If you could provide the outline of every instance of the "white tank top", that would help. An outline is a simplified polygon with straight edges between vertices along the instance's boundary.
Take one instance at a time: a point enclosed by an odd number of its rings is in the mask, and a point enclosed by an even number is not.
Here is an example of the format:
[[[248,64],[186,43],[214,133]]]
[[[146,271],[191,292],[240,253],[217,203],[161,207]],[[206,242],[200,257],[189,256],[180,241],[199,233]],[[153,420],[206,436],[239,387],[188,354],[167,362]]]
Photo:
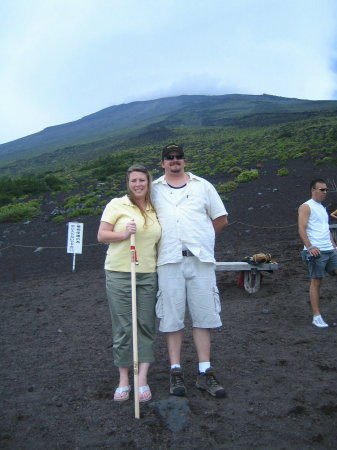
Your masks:
[[[304,203],[310,207],[310,214],[306,229],[308,237],[312,246],[316,247],[323,251],[333,250],[333,246],[331,242],[330,236],[329,221],[328,215],[325,208],[322,204],[311,199]]]

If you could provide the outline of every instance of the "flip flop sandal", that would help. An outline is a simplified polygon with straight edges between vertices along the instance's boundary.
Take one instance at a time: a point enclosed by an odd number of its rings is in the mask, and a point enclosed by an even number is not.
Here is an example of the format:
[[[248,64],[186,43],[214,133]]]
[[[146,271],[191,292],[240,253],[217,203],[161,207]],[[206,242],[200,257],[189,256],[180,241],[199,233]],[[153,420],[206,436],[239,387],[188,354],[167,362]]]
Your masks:
[[[121,402],[126,401],[129,399],[131,388],[130,386],[126,386],[122,387],[118,387],[115,391],[113,400],[117,402]]]
[[[152,396],[151,391],[148,385],[143,386],[139,387],[139,402],[146,402],[151,400]]]

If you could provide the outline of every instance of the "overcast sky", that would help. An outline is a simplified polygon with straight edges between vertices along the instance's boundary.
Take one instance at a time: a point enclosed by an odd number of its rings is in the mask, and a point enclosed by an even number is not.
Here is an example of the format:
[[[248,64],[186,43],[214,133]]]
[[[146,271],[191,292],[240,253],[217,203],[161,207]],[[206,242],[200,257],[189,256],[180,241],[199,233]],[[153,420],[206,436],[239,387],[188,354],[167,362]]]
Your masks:
[[[268,94],[306,99],[337,99],[337,0],[0,0],[0,144],[40,131],[46,127],[72,121],[110,106],[137,100],[146,100],[184,94]]]

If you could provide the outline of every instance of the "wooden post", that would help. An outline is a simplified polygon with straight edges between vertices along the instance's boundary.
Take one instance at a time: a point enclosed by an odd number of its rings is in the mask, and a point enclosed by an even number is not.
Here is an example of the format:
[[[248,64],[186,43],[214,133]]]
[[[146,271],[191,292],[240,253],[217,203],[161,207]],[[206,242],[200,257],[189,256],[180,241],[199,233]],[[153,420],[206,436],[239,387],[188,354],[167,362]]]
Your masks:
[[[136,287],[136,268],[137,258],[135,244],[135,236],[133,233],[130,237],[131,263],[131,281],[132,303],[132,324],[133,346],[133,355],[134,377],[134,390],[135,412],[135,418],[140,419],[139,396],[139,373],[138,354],[137,317]]]

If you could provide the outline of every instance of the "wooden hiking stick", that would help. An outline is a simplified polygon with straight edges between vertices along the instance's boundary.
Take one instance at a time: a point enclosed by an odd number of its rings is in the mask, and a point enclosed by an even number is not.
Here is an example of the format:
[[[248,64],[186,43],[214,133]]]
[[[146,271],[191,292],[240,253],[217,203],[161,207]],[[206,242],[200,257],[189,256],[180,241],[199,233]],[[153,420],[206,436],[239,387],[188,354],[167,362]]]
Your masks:
[[[130,237],[131,263],[131,281],[132,303],[132,324],[133,346],[133,355],[134,377],[134,389],[135,411],[135,418],[140,419],[139,396],[138,355],[138,347],[137,324],[137,314],[136,291],[136,270],[137,258],[135,244],[135,236],[133,233]]]

